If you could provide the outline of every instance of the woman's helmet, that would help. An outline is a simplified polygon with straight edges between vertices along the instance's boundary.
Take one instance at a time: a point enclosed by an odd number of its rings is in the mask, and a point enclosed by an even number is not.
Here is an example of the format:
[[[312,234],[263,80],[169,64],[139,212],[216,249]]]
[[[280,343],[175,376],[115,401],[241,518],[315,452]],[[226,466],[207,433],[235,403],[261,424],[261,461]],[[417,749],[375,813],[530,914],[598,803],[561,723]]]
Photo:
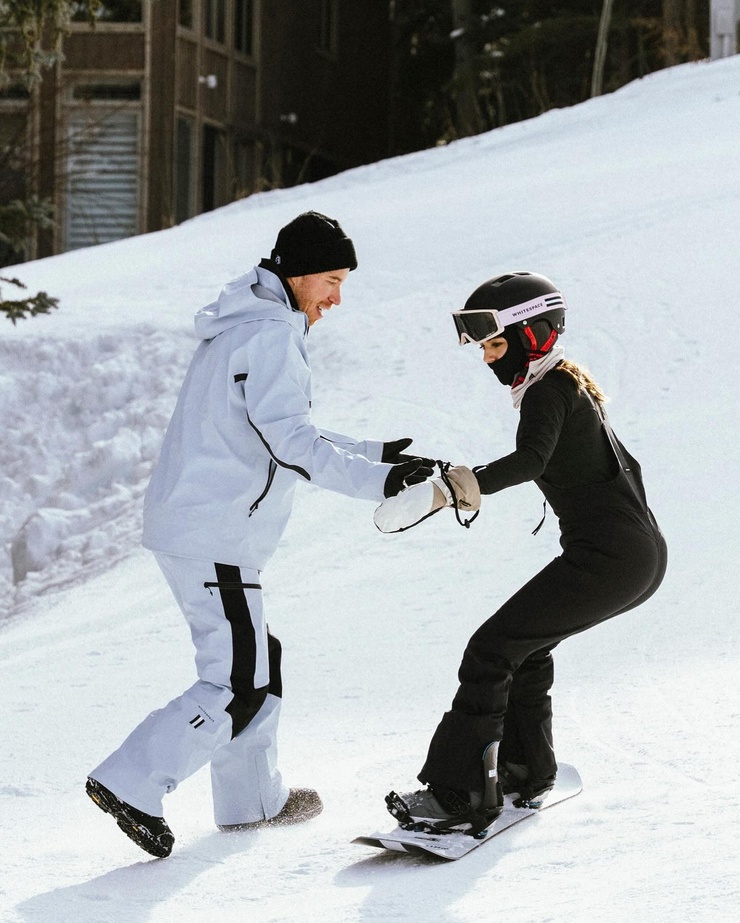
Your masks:
[[[533,351],[543,355],[554,345],[558,335],[564,331],[566,304],[563,295],[549,279],[541,275],[524,271],[503,274],[486,281],[470,295],[461,311],[452,312],[461,345],[467,342],[480,343],[504,334],[506,327],[514,327],[519,333],[522,344],[528,352]]]
[[[503,274],[486,281],[470,295],[462,310],[452,313],[460,343],[483,343],[490,339],[503,336],[509,342],[509,349],[503,359],[490,365],[503,384],[515,384],[531,362],[546,355],[552,348],[565,327],[566,304],[563,295],[547,277],[530,272],[520,271]]]

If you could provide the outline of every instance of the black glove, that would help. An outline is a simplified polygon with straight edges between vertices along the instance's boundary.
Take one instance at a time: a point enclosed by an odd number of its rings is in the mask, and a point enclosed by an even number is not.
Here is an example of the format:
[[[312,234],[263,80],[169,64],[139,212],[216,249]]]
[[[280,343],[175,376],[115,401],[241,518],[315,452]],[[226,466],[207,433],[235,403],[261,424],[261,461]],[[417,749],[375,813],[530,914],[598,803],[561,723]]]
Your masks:
[[[382,457],[381,460],[385,463],[398,464],[410,461],[421,457],[415,455],[403,454],[403,450],[409,447],[413,441],[411,437],[383,443]],[[421,458],[425,465],[433,467],[435,463],[433,458]]]
[[[382,462],[387,463],[396,464],[402,461],[408,461],[411,457],[399,458],[399,454],[412,443],[413,438],[404,438],[397,440],[383,443],[382,458]]]
[[[386,479],[384,487],[384,494],[386,498],[397,495],[403,489],[413,485],[421,483],[427,479],[435,472],[432,464],[427,464],[425,459],[413,458],[411,460],[393,466]]]

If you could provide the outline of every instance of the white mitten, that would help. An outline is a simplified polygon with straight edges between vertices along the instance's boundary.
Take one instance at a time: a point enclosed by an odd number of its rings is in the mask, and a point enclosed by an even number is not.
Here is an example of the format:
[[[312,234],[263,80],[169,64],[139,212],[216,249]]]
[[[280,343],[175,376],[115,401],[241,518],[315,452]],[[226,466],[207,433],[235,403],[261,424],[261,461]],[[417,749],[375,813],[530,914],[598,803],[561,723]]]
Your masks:
[[[416,525],[444,507],[453,507],[456,501],[459,510],[474,512],[480,509],[481,495],[477,479],[471,469],[464,466],[455,466],[448,469],[445,473],[455,493],[454,500],[450,490],[442,478],[436,478],[408,487],[394,496],[387,499],[375,510],[374,521],[377,528],[384,533],[391,533],[403,531]],[[467,524],[459,520],[463,526]]]
[[[440,509],[451,504],[451,497],[448,490],[439,479],[434,479],[406,488],[394,496],[386,499],[374,512],[374,523],[382,533],[391,533],[403,531],[417,524]]]

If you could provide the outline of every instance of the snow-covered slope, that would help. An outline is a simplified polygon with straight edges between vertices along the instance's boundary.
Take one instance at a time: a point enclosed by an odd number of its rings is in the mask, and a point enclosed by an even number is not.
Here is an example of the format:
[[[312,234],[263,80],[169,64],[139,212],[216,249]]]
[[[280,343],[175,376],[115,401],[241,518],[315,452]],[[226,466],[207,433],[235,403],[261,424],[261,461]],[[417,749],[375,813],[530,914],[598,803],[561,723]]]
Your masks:
[[[5,717],[0,766],[0,919],[10,921],[221,921],[368,923],[392,921],[720,921],[735,919],[738,905],[737,781],[740,680],[738,541],[734,500],[740,465],[738,364],[734,361],[740,245],[740,57],[666,70],[599,99],[441,148],[351,171],[322,183],[253,197],[168,231],[16,267],[25,282],[62,298],[55,315],[0,328],[0,606],[0,692]],[[141,497],[193,346],[192,312],[269,251],[278,228],[308,207],[337,216],[355,241],[361,265],[344,286],[344,303],[311,332],[315,419],[325,427],[380,439],[413,435],[420,450],[459,462],[479,464],[511,450],[517,415],[474,349],[457,349],[448,315],[482,280],[507,269],[530,268],[555,278],[569,299],[567,353],[590,366],[610,395],[612,424],[644,468],[650,500],[667,536],[672,560],[663,588],[646,606],[563,644],[556,657],[556,740],[559,756],[579,766],[586,787],[579,798],[513,830],[454,866],[385,856],[347,844],[354,835],[384,823],[383,793],[412,785],[430,735],[454,691],[456,666],[470,632],[559,548],[553,518],[532,538],[543,507],[532,484],[489,498],[473,528],[463,531],[444,513],[401,536],[382,536],[372,527],[372,506],[311,488],[301,489],[286,537],[264,578],[271,626],[284,643],[285,698],[280,751],[287,782],[318,786],[327,806],[322,817],[302,827],[224,837],[212,825],[207,771],[185,782],[166,802],[178,844],[167,862],[148,861],[83,795],[85,774],[149,711],[176,695],[195,678],[187,632],[151,557],[137,548]]]

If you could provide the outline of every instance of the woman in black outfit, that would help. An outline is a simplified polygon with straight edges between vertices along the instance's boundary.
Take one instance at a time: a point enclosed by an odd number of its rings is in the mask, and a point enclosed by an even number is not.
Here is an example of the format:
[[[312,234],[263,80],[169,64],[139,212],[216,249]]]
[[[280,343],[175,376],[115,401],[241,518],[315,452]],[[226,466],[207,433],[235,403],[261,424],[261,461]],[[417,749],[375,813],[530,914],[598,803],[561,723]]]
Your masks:
[[[502,810],[502,792],[518,792],[517,805],[537,807],[554,784],[557,768],[553,747],[550,690],[553,680],[552,649],[562,640],[641,604],[658,589],[666,568],[666,544],[646,501],[640,467],[615,437],[603,411],[604,395],[587,371],[565,358],[557,339],[564,329],[565,301],[555,285],[540,274],[518,272],[498,276],[481,285],[454,317],[461,343],[479,343],[485,361],[503,385],[509,386],[520,413],[515,452],[474,470],[481,494],[490,494],[533,479],[559,519],[563,552],[507,601],[471,636],[459,670],[460,687],[431,740],[426,761],[418,777],[429,788],[403,797],[403,808],[388,806],[400,820],[424,821],[440,828],[467,821],[471,833],[484,828]],[[498,770],[498,783],[485,785],[483,766],[487,750],[486,767]]]

